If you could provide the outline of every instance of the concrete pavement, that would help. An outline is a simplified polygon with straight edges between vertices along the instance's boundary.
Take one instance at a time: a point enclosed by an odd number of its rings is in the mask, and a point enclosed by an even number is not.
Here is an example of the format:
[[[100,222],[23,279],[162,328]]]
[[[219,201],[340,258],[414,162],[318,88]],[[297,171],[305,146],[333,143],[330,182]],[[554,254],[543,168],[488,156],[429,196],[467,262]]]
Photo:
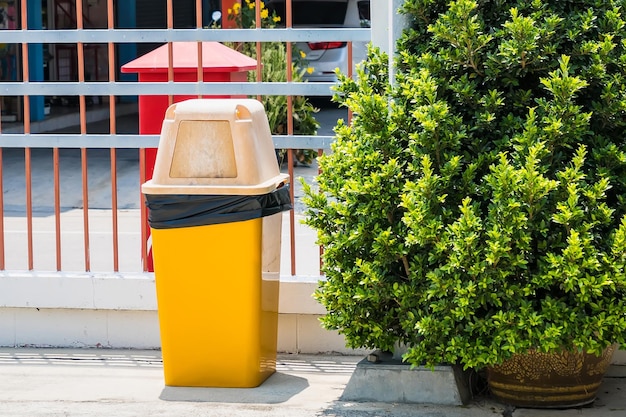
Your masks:
[[[160,351],[88,349],[27,349],[0,348],[0,417],[98,417],[162,416],[285,417],[477,417],[492,416],[515,417],[585,417],[626,416],[626,372],[623,366],[613,366],[601,389],[596,403],[584,408],[564,410],[538,410],[507,407],[484,396],[478,396],[467,406],[441,406],[425,404],[401,404],[342,401],[341,395],[361,357],[354,356],[306,355],[278,355],[277,372],[256,389],[164,387]]]

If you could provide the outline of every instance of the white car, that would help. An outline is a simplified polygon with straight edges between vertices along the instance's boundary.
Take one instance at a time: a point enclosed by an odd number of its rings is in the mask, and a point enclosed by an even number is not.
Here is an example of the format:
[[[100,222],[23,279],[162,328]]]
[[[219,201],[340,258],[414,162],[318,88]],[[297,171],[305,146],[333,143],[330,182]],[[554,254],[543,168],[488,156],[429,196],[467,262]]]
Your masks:
[[[370,27],[370,0],[292,0],[292,27],[297,28],[349,28]],[[335,68],[339,68],[346,75],[348,71],[348,51],[347,42],[336,41],[338,42],[296,42],[297,49],[303,53],[302,63],[310,70],[304,73],[304,79],[311,82],[336,82]],[[352,69],[354,72],[354,65],[366,58],[366,42],[352,42]],[[285,0],[266,0],[266,5],[270,13],[274,12],[281,18],[281,22],[285,22]]]

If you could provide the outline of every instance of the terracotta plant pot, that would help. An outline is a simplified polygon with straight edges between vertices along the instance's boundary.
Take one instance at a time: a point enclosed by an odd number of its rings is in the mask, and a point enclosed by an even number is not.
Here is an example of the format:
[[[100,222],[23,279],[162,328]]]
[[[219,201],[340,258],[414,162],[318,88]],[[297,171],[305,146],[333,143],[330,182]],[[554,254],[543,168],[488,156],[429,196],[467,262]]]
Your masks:
[[[564,408],[581,406],[593,402],[604,375],[609,367],[616,345],[612,345],[607,348],[600,357],[580,352],[564,352],[548,354],[532,351],[526,354],[517,354],[500,365],[490,367],[487,371],[488,383],[494,397],[504,403],[522,407],[539,408]]]

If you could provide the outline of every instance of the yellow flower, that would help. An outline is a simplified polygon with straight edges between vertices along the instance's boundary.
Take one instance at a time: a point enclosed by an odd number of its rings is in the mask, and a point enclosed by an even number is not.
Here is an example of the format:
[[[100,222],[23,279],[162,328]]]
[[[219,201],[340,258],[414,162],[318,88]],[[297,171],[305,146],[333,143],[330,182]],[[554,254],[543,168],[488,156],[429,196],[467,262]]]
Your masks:
[[[312,67],[308,67],[306,70],[306,71],[308,74],[312,74],[314,70],[314,68]]]
[[[266,9],[262,9],[260,15],[261,18],[263,19],[267,19],[269,15],[269,11]]]
[[[304,53],[304,52],[300,50],[301,51],[299,51],[301,58],[305,58],[306,57],[306,53]]]
[[[274,16],[273,18],[273,22],[277,23],[278,21],[279,23],[281,19],[280,16]]]
[[[235,3],[233,6],[233,13],[236,15],[238,15],[240,11],[241,5],[240,3]]]
[[[232,15],[233,11],[230,7],[227,11],[228,15]]]
[[[247,2],[249,9],[253,9],[255,8],[255,4],[256,3],[252,2],[247,1]]]
[[[260,8],[263,9],[265,8],[265,5],[263,1],[261,1],[260,4]]]

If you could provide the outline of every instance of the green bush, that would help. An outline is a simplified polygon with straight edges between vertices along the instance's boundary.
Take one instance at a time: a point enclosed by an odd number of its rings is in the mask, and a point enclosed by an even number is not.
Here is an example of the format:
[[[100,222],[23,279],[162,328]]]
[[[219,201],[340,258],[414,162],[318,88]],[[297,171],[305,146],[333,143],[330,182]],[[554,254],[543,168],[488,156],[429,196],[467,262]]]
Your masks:
[[[324,245],[324,275],[316,296],[328,310],[322,324],[345,335],[349,346],[392,350],[400,344],[409,347],[404,359],[413,364],[461,363],[465,368],[497,364],[515,353],[536,349],[547,352],[566,348],[598,353],[610,343],[623,343],[626,326],[626,148],[626,16],[622,1],[603,1],[407,0],[402,9],[412,23],[398,44],[396,84],[389,86],[386,55],[372,47],[356,81],[343,76],[335,99],[355,112],[351,124],[338,124],[333,152],[320,158],[319,188],[306,187],[307,223],[318,230],[319,243]]]

